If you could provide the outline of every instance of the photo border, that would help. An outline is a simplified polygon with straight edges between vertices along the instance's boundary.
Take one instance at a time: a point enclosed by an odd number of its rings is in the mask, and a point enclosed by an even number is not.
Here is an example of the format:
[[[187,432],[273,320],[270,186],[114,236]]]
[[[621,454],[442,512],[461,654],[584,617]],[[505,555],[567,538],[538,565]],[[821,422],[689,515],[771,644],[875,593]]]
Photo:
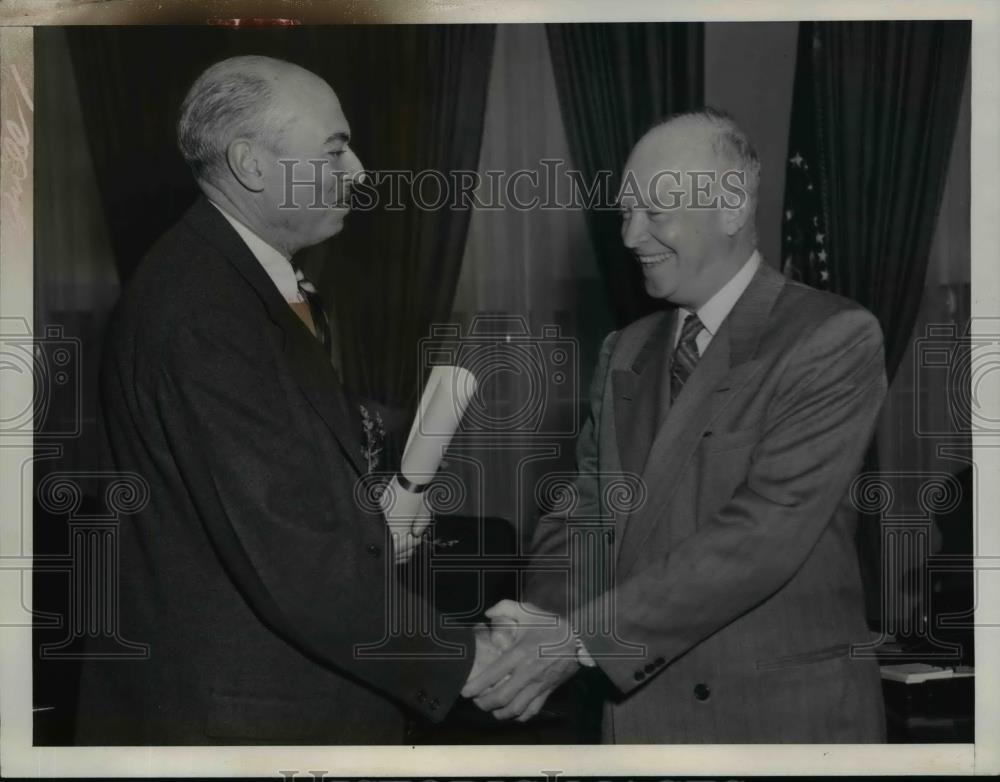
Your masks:
[[[976,531],[979,571],[976,613],[976,744],[784,745],[675,745],[258,747],[32,747],[31,627],[11,624],[11,617],[27,616],[31,605],[32,506],[22,498],[32,489],[31,436],[0,440],[0,768],[14,776],[281,776],[282,770],[322,769],[332,777],[527,776],[686,775],[817,774],[963,774],[1000,772],[1000,748],[987,737],[1000,735],[1000,608],[1000,525],[984,525]],[[274,17],[296,19],[305,24],[480,23],[578,21],[705,21],[941,19],[972,19],[972,135],[971,232],[973,325],[1000,320],[1000,188],[1000,158],[997,141],[1000,124],[1000,3],[903,1],[875,5],[865,2],[716,2],[631,0],[555,0],[549,1],[371,0],[346,4],[262,1],[245,3],[171,0],[150,4],[135,0],[0,0],[0,127],[19,120],[19,105],[33,141],[33,120],[18,82],[33,90],[33,25],[201,24],[233,16],[237,7],[245,18]],[[0,191],[15,213],[5,203],[0,232],[0,318],[33,323],[33,183],[31,174],[21,181],[8,165],[0,171]],[[10,377],[7,372],[0,395],[0,422],[31,406],[33,390],[31,373]],[[979,476],[1000,475],[1000,444],[995,436],[973,434],[974,458]],[[976,508],[1000,508],[1000,480],[979,481]],[[990,411],[1000,413],[1000,399],[986,402]],[[20,228],[11,214],[24,218]]]

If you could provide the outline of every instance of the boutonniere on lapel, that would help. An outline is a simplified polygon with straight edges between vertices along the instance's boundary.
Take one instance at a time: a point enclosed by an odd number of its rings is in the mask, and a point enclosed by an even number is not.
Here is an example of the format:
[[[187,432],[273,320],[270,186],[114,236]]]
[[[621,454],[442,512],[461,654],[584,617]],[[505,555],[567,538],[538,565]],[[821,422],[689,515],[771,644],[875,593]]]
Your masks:
[[[374,417],[364,404],[359,404],[365,441],[361,448],[361,452],[367,467],[367,471],[370,475],[375,472],[379,466],[384,448],[386,433],[383,420],[380,412],[376,411]]]

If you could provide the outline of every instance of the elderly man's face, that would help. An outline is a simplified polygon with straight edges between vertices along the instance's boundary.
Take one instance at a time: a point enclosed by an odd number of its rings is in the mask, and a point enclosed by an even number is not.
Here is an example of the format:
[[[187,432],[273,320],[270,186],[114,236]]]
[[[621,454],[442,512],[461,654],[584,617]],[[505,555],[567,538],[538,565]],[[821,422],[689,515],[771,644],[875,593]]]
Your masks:
[[[316,244],[338,233],[348,212],[351,186],[359,181],[364,167],[350,146],[350,127],[334,92],[324,81],[316,77],[299,79],[281,91],[275,109],[290,119],[274,149],[264,155],[268,157],[261,201],[270,221],[288,240],[293,250]]]
[[[717,184],[699,195],[694,190],[698,184],[704,188],[710,178],[716,178],[718,165],[711,150],[706,128],[690,125],[657,129],[637,143],[626,165],[620,202],[623,220],[621,230],[623,241],[641,265],[648,295],[693,309],[700,307],[711,296],[718,271],[716,266],[724,256],[725,235],[718,209],[705,207],[718,195]],[[694,172],[712,172],[711,177],[703,173],[696,176]]]

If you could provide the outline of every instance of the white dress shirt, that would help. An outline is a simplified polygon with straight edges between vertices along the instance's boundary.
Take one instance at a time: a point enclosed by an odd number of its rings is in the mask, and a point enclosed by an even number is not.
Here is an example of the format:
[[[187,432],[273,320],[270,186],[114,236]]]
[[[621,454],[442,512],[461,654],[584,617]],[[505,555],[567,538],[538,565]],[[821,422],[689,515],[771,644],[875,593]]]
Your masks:
[[[695,312],[704,327],[695,338],[699,354],[703,356],[712,339],[736,303],[745,291],[761,263],[762,259],[758,251],[754,250],[752,254],[736,274],[699,309]],[[687,309],[679,307],[677,311],[677,325],[674,336],[674,348],[679,340],[684,321],[691,312]]]
[[[289,259],[262,239],[249,228],[231,215],[219,205],[210,201],[221,213],[236,231],[272,281],[286,302],[291,303],[298,303],[306,301],[299,288],[296,273]]]

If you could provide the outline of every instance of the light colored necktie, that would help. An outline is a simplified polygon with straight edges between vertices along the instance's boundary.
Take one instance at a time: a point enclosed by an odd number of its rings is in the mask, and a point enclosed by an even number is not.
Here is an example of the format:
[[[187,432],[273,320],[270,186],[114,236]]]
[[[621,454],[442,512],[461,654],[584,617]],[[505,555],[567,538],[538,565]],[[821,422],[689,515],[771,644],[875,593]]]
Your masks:
[[[313,335],[317,335],[316,329],[312,317],[310,304],[305,301],[300,302],[289,302],[289,305],[295,313],[306,326]]]

